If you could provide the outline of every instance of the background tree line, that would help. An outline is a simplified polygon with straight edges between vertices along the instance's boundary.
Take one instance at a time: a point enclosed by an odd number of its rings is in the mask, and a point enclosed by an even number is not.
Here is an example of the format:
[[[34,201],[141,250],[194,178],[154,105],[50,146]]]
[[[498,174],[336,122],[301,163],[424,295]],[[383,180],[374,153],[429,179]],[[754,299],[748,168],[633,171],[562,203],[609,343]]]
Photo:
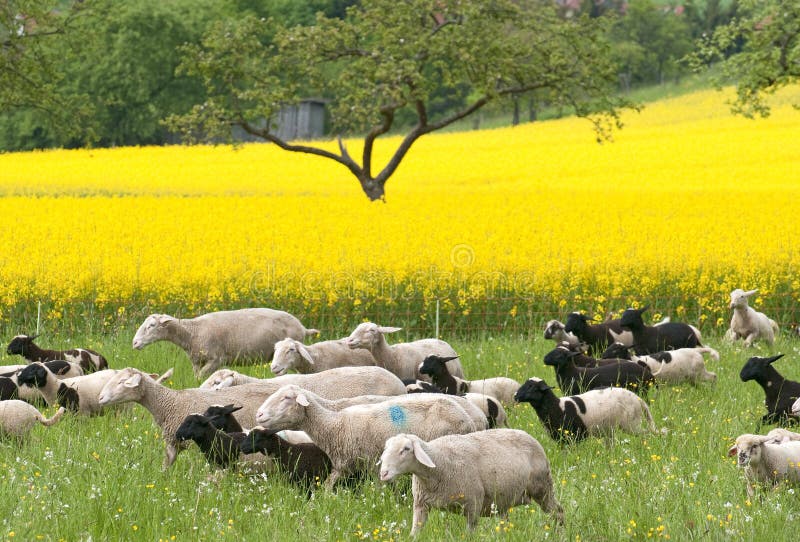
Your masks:
[[[205,38],[220,32],[234,32],[244,20],[270,21],[256,38],[266,43],[273,38],[275,28],[314,25],[318,11],[328,18],[341,19],[358,0],[170,0],[133,0],[35,1],[13,0],[0,7],[0,150],[25,150],[33,148],[161,144],[178,141],[177,136],[162,121],[172,115],[183,115],[208,99],[209,90],[201,70],[179,69],[187,54],[197,53]],[[646,0],[566,1],[555,2],[563,19],[586,17],[611,20],[604,31],[610,45],[608,53],[615,63],[619,92],[679,78],[687,74],[691,67],[681,61],[698,38],[731,21],[737,10],[736,0],[696,0],[675,4]],[[458,109],[468,102],[471,89],[466,85],[443,85],[430,93],[429,115]],[[398,111],[395,127],[414,122],[413,113]],[[307,81],[309,95],[318,91]]]

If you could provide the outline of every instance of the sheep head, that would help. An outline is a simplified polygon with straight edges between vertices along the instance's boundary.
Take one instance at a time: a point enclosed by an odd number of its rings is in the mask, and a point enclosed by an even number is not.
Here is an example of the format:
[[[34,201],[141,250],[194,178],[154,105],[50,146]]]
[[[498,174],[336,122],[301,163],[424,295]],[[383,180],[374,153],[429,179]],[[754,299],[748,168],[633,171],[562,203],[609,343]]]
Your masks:
[[[763,435],[745,434],[738,436],[734,444],[727,452],[730,457],[737,456],[737,463],[739,467],[745,467],[752,463],[757,463],[760,461],[763,444],[770,438]]]
[[[295,385],[287,385],[280,388],[266,399],[259,408],[256,414],[256,422],[265,428],[279,430],[296,428],[301,421],[306,417],[305,408],[311,405],[309,398],[310,392]]]
[[[402,328],[396,327],[380,326],[371,322],[365,322],[358,325],[351,335],[345,339],[345,344],[351,349],[366,349],[371,351],[380,344],[384,334],[389,333],[393,333],[401,330]]]
[[[33,336],[23,335],[17,335],[12,339],[7,348],[7,355],[18,355],[25,356],[33,342],[39,335],[31,335]]]
[[[48,378],[48,370],[41,362],[33,362],[20,371],[17,376],[17,381],[19,385],[24,385],[36,388],[45,386]]]
[[[517,402],[527,402],[533,405],[537,405],[541,403],[544,398],[548,395],[548,391],[551,394],[552,387],[548,385],[544,380],[536,377],[532,377],[527,380],[516,392],[513,399]]]
[[[650,306],[646,305],[639,309],[628,308],[623,313],[620,320],[620,326],[624,329],[631,330],[635,328],[637,329],[644,326],[642,315]]]
[[[783,353],[778,355],[766,358],[758,357],[753,357],[749,358],[741,370],[740,375],[740,379],[745,382],[751,380],[763,380],[767,378],[767,367],[775,361],[783,357]]]
[[[730,306],[731,309],[740,308],[744,308],[748,307],[748,299],[757,293],[758,289],[747,291],[740,289],[734,289],[730,295],[731,299]]]
[[[452,360],[458,359],[458,356],[443,357],[435,355],[428,355],[421,363],[419,367],[419,373],[431,376],[437,376],[449,374],[446,363]]]
[[[423,441],[415,435],[401,433],[386,440],[384,450],[378,463],[381,467],[380,476],[381,481],[387,482],[402,474],[415,472],[420,470],[420,465],[430,468],[436,468],[435,464],[423,447]]]
[[[98,397],[98,405],[105,406],[139,400],[143,397],[144,393],[142,386],[145,374],[137,369],[128,367],[119,371],[110,378],[101,391]]]
[[[146,346],[157,341],[170,339],[170,331],[169,327],[171,323],[177,321],[174,317],[162,314],[152,314],[146,318],[136,332],[132,342],[132,347],[137,350],[141,350]]]
[[[286,338],[276,343],[275,347],[273,360],[270,366],[271,371],[277,376],[281,376],[287,373],[289,369],[296,368],[302,359],[312,366],[314,365],[314,360],[306,348],[301,342],[290,338]]]

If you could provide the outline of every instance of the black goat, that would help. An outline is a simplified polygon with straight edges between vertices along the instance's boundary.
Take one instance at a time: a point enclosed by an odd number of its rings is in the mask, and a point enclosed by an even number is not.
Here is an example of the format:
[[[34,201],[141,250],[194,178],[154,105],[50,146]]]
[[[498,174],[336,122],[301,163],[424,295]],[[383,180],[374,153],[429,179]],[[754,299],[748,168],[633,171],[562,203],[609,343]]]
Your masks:
[[[762,387],[765,393],[765,403],[768,413],[759,420],[758,427],[765,423],[769,424],[783,421],[790,422],[795,422],[799,419],[790,412],[793,404],[800,396],[800,383],[785,379],[771,364],[784,356],[780,354],[768,358],[752,357],[747,360],[740,373],[740,377],[743,382],[754,380]]]
[[[687,324],[670,322],[652,326],[645,326],[641,315],[649,308],[645,306],[640,309],[628,309],[624,311],[620,320],[621,326],[633,333],[633,349],[637,355],[644,355],[669,350],[702,346],[699,339],[699,331]]]
[[[573,312],[568,315],[567,320],[564,327],[564,331],[575,335],[579,340],[587,345],[588,349],[587,353],[592,355],[600,351],[613,342],[618,341],[628,344],[633,344],[633,337],[630,331],[625,330],[621,325],[619,320],[612,320],[596,324],[590,324],[587,316],[581,313]]]
[[[577,367],[573,361],[575,353],[556,348],[544,356],[544,364],[554,367],[556,378],[562,391],[566,395],[575,395],[588,390],[614,386],[627,388],[637,393],[646,395],[650,387],[655,384],[655,380],[649,368],[636,363],[624,360],[617,360],[617,363],[591,368]]]
[[[33,341],[38,335],[31,336],[25,335],[17,335],[12,339],[7,348],[7,354],[12,355],[19,355],[31,362],[44,362],[56,360],[66,360],[79,364],[86,373],[108,368],[107,360],[100,354],[92,350],[80,348],[65,350],[49,350],[40,348]]]

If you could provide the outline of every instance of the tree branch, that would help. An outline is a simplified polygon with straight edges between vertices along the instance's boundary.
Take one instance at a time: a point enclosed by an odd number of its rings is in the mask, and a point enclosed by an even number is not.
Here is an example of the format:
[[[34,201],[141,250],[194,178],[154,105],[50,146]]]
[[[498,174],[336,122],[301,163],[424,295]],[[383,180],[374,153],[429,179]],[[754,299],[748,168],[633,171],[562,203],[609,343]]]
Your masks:
[[[393,124],[395,108],[394,106],[388,106],[380,110],[384,120],[381,125],[374,127],[365,137],[362,158],[362,167],[363,171],[367,176],[371,176],[371,167],[372,153],[375,140],[380,136],[388,132]]]

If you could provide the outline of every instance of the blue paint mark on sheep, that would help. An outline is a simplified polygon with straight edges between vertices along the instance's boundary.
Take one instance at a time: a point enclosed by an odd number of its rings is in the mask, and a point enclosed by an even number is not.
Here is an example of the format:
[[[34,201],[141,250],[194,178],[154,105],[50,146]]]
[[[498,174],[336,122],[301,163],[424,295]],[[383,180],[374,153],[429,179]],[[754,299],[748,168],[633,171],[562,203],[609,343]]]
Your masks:
[[[406,412],[404,408],[396,405],[389,407],[389,413],[391,421],[395,426],[400,427],[404,426],[407,420],[407,416]]]

